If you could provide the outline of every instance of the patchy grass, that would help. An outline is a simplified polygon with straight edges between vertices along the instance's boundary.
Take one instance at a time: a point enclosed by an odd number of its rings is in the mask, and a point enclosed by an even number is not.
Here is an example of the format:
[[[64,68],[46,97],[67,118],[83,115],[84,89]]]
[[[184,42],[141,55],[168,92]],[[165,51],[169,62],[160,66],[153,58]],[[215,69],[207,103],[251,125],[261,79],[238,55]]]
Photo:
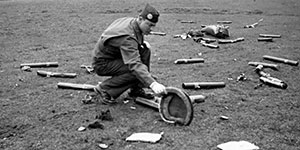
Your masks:
[[[300,57],[299,1],[295,0],[284,1],[276,0],[271,3],[267,0],[253,1],[240,0],[206,1],[202,0],[180,1],[162,0],[143,1],[131,0],[127,1],[81,0],[60,1],[56,0],[8,0],[0,2],[0,42],[1,58],[0,70],[1,78],[0,97],[1,104],[0,115],[0,148],[6,150],[19,149],[100,149],[96,144],[103,143],[109,144],[109,149],[213,149],[219,144],[234,140],[244,140],[254,143],[262,149],[280,149],[297,150],[300,145],[300,104],[299,100],[300,76],[299,66],[293,66],[277,63],[281,69],[277,71],[265,69],[271,75],[284,81],[289,85],[286,90],[264,85],[255,89],[260,82],[253,66],[246,64],[250,61],[274,62],[263,60],[262,55],[271,55],[299,61]],[[162,13],[156,30],[167,33],[167,36],[147,36],[146,40],[151,43],[153,49],[151,69],[153,73],[159,77],[159,81],[166,85],[181,88],[182,82],[213,81],[222,81],[226,83],[226,87],[217,89],[201,90],[185,90],[191,95],[202,94],[208,97],[204,103],[194,105],[194,118],[190,126],[180,126],[168,124],[162,121],[157,111],[144,106],[138,105],[131,101],[125,105],[122,101],[123,95],[116,106],[110,106],[100,105],[96,103],[83,105],[81,101],[88,94],[94,94],[93,92],[61,89],[57,89],[57,82],[63,82],[96,84],[106,79],[93,74],[88,74],[79,66],[83,64],[89,65],[91,61],[91,52],[102,31],[115,19],[125,16],[136,16],[148,1]],[[244,37],[245,41],[233,44],[222,44],[219,49],[212,49],[204,47],[190,39],[183,40],[172,37],[176,34],[180,34],[207,24],[214,24],[219,20],[229,20],[233,22],[230,26],[230,38]],[[152,132],[156,133],[165,132],[162,140],[158,143],[154,144],[135,142],[125,142],[125,138],[135,132]],[[101,121],[105,129],[90,129],[83,132],[76,131],[81,126],[85,126],[94,121],[97,114],[108,109],[112,112],[113,121]],[[21,71],[19,67],[20,63],[39,62],[54,61],[59,62],[59,67],[53,68],[35,68],[30,72]],[[59,72],[73,72],[79,74],[75,79],[59,78],[45,78],[36,75],[38,69]],[[206,60],[203,64],[177,65],[173,63],[177,58],[201,57]],[[273,43],[257,42],[259,33],[280,34],[282,38],[274,39]],[[264,18],[257,28],[249,29],[243,29],[244,25],[253,23]],[[236,78],[243,72],[248,80],[236,82]],[[180,20],[194,20],[196,24],[181,24]],[[221,115],[229,116],[229,120],[219,120]],[[136,109],[132,111],[131,107],[135,105]]]

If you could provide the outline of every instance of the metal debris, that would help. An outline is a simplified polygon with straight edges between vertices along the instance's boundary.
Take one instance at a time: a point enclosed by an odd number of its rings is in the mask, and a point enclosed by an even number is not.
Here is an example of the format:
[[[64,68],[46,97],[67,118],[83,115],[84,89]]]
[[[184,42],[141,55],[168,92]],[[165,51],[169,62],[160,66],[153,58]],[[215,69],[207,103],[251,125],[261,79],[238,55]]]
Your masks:
[[[22,71],[32,72],[31,67],[29,66],[24,66],[22,67],[21,68]]]
[[[82,126],[77,129],[80,133],[81,132],[87,130],[85,129],[87,128]]]
[[[152,133],[142,132],[140,133],[134,133],[130,136],[126,138],[126,141],[133,141],[131,142],[136,141],[147,142],[154,143],[158,142],[162,137],[163,133],[164,134],[163,132],[159,133]]]
[[[92,66],[82,65],[79,67],[86,69],[86,72],[90,74],[90,72],[91,74],[94,70]]]
[[[242,73],[237,77],[237,81],[243,81],[247,80],[247,79],[244,73]]]
[[[245,25],[244,28],[253,28],[257,27],[259,23],[263,21],[263,18],[261,19],[257,22],[249,25]]]

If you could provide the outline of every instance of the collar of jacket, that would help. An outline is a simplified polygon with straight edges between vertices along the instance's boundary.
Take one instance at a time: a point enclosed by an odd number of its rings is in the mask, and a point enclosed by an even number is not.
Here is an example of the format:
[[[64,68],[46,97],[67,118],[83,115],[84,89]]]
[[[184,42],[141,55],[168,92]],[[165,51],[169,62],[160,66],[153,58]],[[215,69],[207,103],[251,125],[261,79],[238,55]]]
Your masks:
[[[138,18],[137,18],[133,20],[132,24],[135,34],[137,37],[136,38],[142,42],[142,43],[139,44],[142,44],[143,43],[144,39],[143,38],[143,34],[140,28],[139,29],[139,25],[137,21]]]

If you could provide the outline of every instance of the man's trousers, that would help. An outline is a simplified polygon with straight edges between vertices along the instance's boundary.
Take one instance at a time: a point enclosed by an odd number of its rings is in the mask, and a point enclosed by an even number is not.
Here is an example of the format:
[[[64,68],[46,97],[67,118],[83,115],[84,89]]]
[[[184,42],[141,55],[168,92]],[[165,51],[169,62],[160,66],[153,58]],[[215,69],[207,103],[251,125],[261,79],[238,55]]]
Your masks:
[[[94,70],[99,76],[111,76],[111,78],[107,79],[100,84],[101,88],[107,92],[111,97],[115,99],[117,98],[124,92],[130,88],[137,88],[135,87],[143,88],[144,86],[137,78],[129,69],[127,65],[125,65],[122,59],[96,59],[98,60],[94,60],[93,64]],[[146,48],[144,48],[140,50],[140,55],[142,63],[146,65],[148,67],[148,71],[150,71],[150,59],[151,53],[150,49]]]

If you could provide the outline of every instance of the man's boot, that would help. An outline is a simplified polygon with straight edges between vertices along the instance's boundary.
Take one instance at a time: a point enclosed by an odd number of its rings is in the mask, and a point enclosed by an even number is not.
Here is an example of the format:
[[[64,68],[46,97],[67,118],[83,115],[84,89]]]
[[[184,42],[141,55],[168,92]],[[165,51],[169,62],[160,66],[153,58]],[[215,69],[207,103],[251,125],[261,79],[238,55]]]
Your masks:
[[[107,105],[108,104],[114,104],[116,103],[116,99],[115,101],[104,89],[102,89],[100,85],[97,85],[94,89],[95,92],[99,94],[101,98],[100,97],[100,102]]]

